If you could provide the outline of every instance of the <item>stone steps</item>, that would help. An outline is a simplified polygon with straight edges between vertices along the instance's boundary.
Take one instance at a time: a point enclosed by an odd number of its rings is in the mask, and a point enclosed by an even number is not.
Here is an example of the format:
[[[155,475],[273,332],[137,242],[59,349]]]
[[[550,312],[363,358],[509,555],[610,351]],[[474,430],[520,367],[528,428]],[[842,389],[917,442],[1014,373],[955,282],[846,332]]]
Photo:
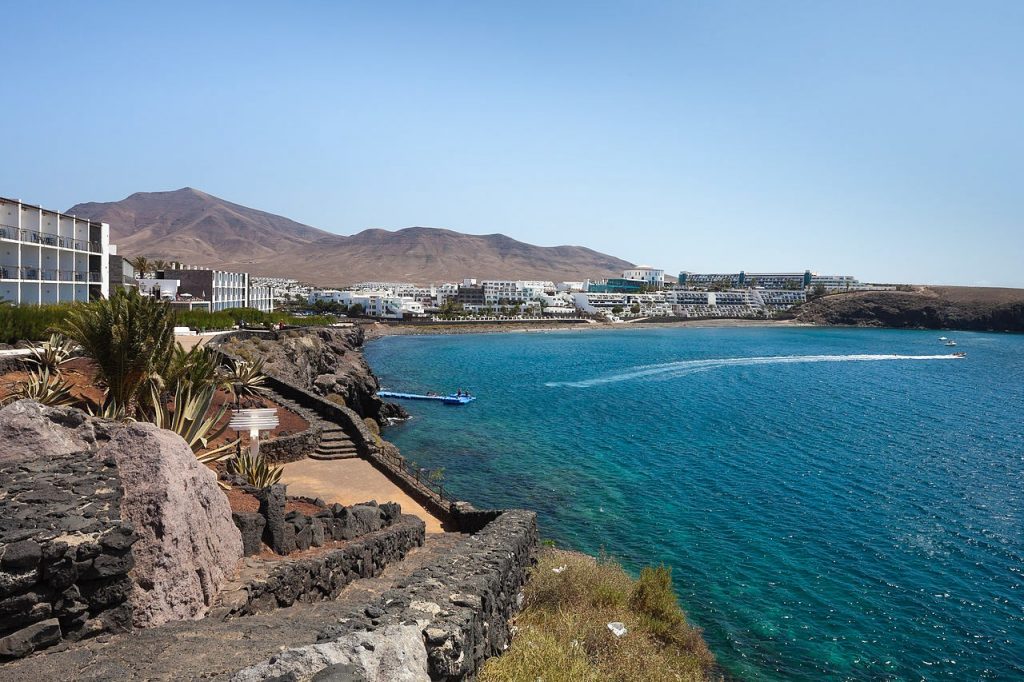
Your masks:
[[[359,454],[357,447],[341,428],[329,427],[323,431],[321,441],[317,449],[309,455],[311,459],[324,460],[332,460],[358,458]]]

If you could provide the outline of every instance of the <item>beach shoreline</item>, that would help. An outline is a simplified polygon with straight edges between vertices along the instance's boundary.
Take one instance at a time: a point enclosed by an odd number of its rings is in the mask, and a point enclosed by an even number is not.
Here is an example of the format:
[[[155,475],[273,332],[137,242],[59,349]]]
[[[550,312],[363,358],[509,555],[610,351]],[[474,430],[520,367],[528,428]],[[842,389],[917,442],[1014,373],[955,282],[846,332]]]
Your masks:
[[[580,332],[659,328],[700,328],[783,327],[815,327],[820,325],[785,320],[711,319],[680,319],[666,322],[638,322],[616,323],[583,322],[575,323],[553,322],[508,322],[502,323],[484,322],[480,323],[390,324],[378,322],[362,325],[367,341],[390,336],[415,335],[443,335],[558,332],[569,331]]]

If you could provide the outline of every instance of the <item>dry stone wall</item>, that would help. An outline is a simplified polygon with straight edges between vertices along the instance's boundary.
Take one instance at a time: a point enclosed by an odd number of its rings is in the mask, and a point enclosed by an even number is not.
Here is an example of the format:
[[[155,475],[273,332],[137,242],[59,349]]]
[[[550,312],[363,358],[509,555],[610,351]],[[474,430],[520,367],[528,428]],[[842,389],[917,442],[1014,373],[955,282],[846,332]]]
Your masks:
[[[58,642],[134,626],[149,627],[174,620],[202,618],[241,558],[242,542],[214,472],[199,464],[187,444],[177,434],[143,423],[125,424],[92,418],[72,408],[49,408],[30,401],[19,401],[0,410],[0,650],[9,659]]]
[[[423,545],[425,540],[425,523],[412,515],[400,515],[379,529],[362,534],[359,538],[336,549],[306,558],[296,558],[285,561],[275,560],[248,559],[235,583],[227,587],[220,597],[219,607],[214,612],[217,616],[226,618],[251,615],[293,605],[297,602],[309,602],[333,599],[353,580],[378,576],[389,564],[401,560],[412,549]]]
[[[486,526],[437,562],[415,573],[397,587],[384,593],[377,601],[322,627],[316,644],[284,650],[271,659],[238,672],[233,679],[238,682],[275,679],[295,682],[335,678],[355,680],[407,679],[452,681],[474,679],[486,658],[502,653],[510,641],[510,619],[519,609],[528,570],[533,563],[537,542],[536,514],[513,509],[496,515]]]
[[[123,493],[116,465],[112,458],[98,459],[70,452],[52,457],[0,465],[0,482],[5,494],[0,495],[0,658],[17,658],[59,642],[130,628],[131,622],[130,595],[133,583],[128,575],[135,562],[130,548],[138,539],[131,525],[121,520],[120,505]]]

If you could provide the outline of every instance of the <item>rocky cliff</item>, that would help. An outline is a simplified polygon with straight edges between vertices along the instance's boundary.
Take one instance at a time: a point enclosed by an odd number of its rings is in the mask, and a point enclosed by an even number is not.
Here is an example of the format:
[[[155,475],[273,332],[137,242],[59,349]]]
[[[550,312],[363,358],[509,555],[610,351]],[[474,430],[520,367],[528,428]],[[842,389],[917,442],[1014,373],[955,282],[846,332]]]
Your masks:
[[[376,395],[379,385],[361,351],[365,338],[362,328],[356,326],[344,328],[321,328],[289,331],[257,336],[237,335],[218,344],[225,350],[245,358],[264,358],[267,372],[285,381],[330,399],[341,400],[361,417],[372,419],[380,423],[390,419],[403,418],[408,415],[399,406],[381,401]]]
[[[795,311],[797,321],[825,325],[843,325],[900,328],[949,329],[987,331],[1024,331],[1024,290],[1014,289],[967,287],[922,287],[908,291],[877,291],[844,293],[826,296],[805,304]]]

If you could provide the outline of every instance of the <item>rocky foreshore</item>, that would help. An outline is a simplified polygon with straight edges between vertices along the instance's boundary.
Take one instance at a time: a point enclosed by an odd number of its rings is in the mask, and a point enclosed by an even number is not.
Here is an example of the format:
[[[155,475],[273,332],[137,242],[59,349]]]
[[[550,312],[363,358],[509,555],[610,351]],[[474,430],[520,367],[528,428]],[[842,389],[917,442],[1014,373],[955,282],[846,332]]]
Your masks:
[[[362,325],[349,327],[330,328],[322,327],[262,334],[241,333],[229,335],[215,344],[227,352],[249,359],[263,358],[267,372],[298,387],[329,399],[341,401],[363,418],[369,418],[381,424],[408,416],[404,409],[397,405],[380,400],[376,395],[380,385],[361,352],[366,336]]]
[[[973,331],[999,331],[1024,332],[1024,290],[1018,289],[971,287],[919,287],[911,290],[854,292],[829,295],[808,302],[795,311],[795,319],[800,322],[825,326],[859,326],[919,329],[955,329]]]

